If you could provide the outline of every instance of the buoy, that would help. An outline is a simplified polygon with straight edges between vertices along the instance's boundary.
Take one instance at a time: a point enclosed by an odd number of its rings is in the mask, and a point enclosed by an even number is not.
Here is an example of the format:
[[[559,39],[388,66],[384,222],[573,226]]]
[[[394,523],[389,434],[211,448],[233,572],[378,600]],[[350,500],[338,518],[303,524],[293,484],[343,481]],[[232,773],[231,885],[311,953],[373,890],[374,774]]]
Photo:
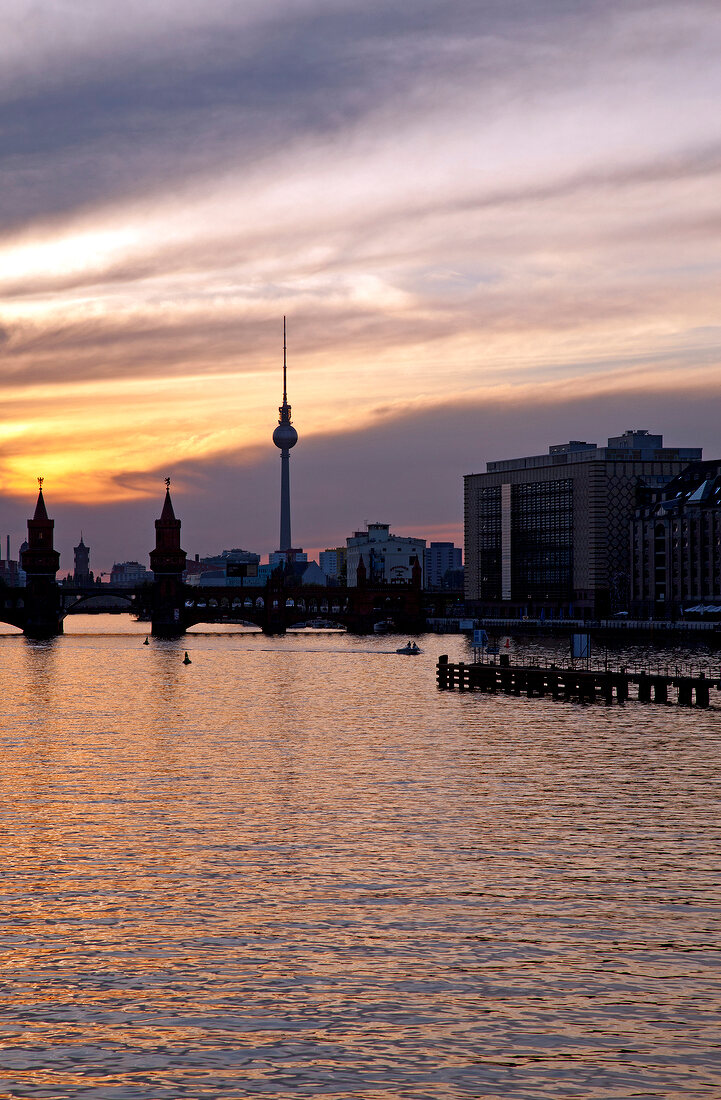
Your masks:
[[[149,639],[147,635],[146,638],[143,644],[145,645],[149,645]]]
[[[185,651],[185,654],[183,663],[187,665],[191,663],[192,663],[187,651]]]

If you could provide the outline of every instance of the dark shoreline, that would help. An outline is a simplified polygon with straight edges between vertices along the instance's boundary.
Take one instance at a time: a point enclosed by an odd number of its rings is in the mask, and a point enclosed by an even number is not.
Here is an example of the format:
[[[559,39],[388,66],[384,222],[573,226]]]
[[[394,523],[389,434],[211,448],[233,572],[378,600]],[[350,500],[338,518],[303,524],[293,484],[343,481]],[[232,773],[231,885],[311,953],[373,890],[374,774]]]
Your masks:
[[[690,642],[716,646],[721,646],[721,623],[716,622],[615,620],[532,620],[485,618],[473,618],[473,627],[485,630],[491,640],[506,636],[517,638],[563,638],[578,633],[588,633],[595,639],[603,639],[617,643],[642,643],[647,645]],[[438,633],[470,633],[470,628],[459,624],[472,621],[468,619],[443,619],[429,620],[428,630]]]

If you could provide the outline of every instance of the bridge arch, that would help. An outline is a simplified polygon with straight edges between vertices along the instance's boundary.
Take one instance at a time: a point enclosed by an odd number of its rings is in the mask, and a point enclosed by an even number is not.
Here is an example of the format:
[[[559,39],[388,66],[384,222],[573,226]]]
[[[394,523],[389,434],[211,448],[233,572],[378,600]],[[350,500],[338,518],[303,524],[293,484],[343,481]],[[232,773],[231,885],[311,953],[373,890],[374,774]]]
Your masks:
[[[205,618],[195,618],[187,622],[186,627],[186,631],[191,633],[195,631],[199,633],[208,633],[212,632],[214,627],[220,627],[233,629],[238,628],[250,628],[255,632],[263,633],[263,626],[261,622],[250,619],[244,619],[239,617],[233,618],[230,622],[226,620],[212,617]]]
[[[0,622],[23,630],[25,617],[25,602],[24,589],[0,588]]]
[[[138,607],[135,593],[116,592],[108,593],[81,593],[69,603],[67,597],[75,594],[71,592],[63,592],[62,599],[62,605],[60,613],[62,618],[83,608],[110,613],[120,611],[135,612]],[[108,606],[108,596],[112,596],[113,599],[123,601],[126,607]]]

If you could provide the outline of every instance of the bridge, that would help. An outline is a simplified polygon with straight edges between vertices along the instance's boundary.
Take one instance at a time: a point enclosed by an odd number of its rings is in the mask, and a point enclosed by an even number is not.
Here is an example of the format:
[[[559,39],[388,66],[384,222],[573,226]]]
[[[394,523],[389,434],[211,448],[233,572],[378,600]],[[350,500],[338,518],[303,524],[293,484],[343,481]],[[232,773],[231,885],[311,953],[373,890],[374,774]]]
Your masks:
[[[356,633],[369,633],[379,621],[390,621],[398,632],[415,633],[423,629],[429,608],[424,608],[420,565],[416,559],[410,582],[369,583],[364,566],[359,568],[357,587],[326,587],[301,584],[289,566],[280,565],[264,586],[197,586],[183,582],[187,556],[180,546],[180,521],[175,517],[168,482],[161,515],[155,522],[156,544],[149,557],[154,581],[133,587],[109,585],[60,585],[56,579],[60,557],[53,544],[54,521],[48,517],[41,480],[34,517],[28,521],[28,543],[20,561],[28,579],[24,588],[0,585],[0,620],[22,629],[26,637],[47,638],[62,634],[65,616],[88,609],[109,597],[126,602],[128,611],[149,622],[151,632],[157,636],[180,636],[191,626],[204,623],[243,623],[256,626],[268,634],[282,634],[290,627],[315,620],[336,624]]]
[[[420,584],[379,584],[357,587],[330,587],[298,584],[281,566],[265,586],[248,588],[184,585],[181,619],[185,627],[201,623],[240,622],[260,627],[266,634],[279,634],[291,627],[320,621],[343,627],[354,633],[370,633],[377,623],[390,621],[399,632],[414,633],[424,628],[425,621]]]

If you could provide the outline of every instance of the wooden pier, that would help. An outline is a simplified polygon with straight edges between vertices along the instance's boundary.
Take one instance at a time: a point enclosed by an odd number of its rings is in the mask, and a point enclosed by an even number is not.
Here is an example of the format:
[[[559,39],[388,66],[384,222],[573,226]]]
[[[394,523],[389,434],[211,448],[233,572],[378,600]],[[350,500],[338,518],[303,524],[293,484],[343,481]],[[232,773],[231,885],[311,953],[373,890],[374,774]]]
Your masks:
[[[599,667],[579,667],[552,664],[548,666],[528,665],[513,665],[502,656],[499,662],[451,663],[446,655],[440,655],[437,665],[437,687],[442,690],[474,691],[545,697],[590,703],[599,700],[610,704],[614,701],[622,703],[631,698],[646,703],[675,703],[686,706],[709,707],[711,690],[721,691],[721,675],[710,675],[708,670],[676,669],[660,670]]]

